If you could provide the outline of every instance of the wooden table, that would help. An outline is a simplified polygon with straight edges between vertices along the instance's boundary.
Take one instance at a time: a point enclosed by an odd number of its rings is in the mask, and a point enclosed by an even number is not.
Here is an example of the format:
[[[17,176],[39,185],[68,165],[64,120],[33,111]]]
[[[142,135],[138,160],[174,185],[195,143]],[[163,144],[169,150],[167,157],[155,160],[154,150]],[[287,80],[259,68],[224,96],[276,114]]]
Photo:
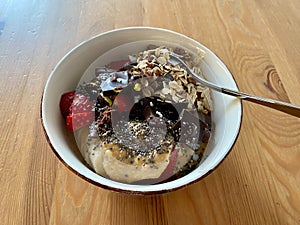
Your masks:
[[[90,1],[60,0],[38,0],[34,1],[16,0],[0,0],[0,120],[1,124],[0,147],[0,186],[1,190],[0,207],[0,224],[6,225],[17,224],[27,225],[38,224],[105,224],[129,225],[160,224],[232,224],[289,225],[300,224],[300,123],[299,119],[265,107],[245,102],[243,104],[243,120],[240,135],[231,153],[217,169],[203,180],[184,189],[168,194],[149,197],[129,196],[104,190],[88,183],[67,169],[56,157],[49,146],[43,133],[40,118],[40,100],[45,83],[51,71],[60,58],[76,45],[94,35],[111,29],[129,26],[150,26],[167,28],[184,34],[206,45],[220,57],[231,71],[239,87],[243,91],[300,105],[300,0],[272,0],[268,1],[256,0],[217,0],[213,1],[187,0],[127,0],[94,0]]]

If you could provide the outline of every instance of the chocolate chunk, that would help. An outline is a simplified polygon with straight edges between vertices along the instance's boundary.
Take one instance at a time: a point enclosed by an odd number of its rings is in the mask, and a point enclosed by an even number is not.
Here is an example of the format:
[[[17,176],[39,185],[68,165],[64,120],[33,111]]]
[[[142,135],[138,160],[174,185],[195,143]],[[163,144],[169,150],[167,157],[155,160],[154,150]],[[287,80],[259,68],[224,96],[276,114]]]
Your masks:
[[[128,75],[127,71],[120,71],[118,72],[114,72],[110,74],[110,78],[109,76],[105,81],[101,83],[101,87],[102,91],[109,91],[114,90],[119,88],[123,88],[127,86],[128,82]]]
[[[196,111],[192,111],[184,110],[180,118],[174,125],[172,128],[172,134],[175,140],[175,141],[186,144],[192,148],[197,149],[200,145],[202,141],[206,124],[204,123],[200,120]]]

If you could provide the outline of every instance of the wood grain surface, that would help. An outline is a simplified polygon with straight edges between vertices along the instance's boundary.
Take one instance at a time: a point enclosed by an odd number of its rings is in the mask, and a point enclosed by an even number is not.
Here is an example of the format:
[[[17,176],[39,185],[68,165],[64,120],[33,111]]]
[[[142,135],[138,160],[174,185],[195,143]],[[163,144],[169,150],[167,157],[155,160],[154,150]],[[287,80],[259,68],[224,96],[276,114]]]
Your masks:
[[[141,225],[230,224],[289,225],[300,224],[300,119],[251,103],[243,103],[243,120],[240,135],[231,153],[215,171],[204,179],[184,189],[167,194],[148,197],[124,195],[104,190],[86,182],[62,165],[50,148],[43,133],[40,118],[40,101],[45,83],[50,73],[60,58],[76,45],[92,36],[111,29],[132,26],[149,26],[166,28],[185,34],[207,46],[221,58],[232,73],[239,87],[243,91],[300,105],[300,0],[214,0],[210,1],[192,0],[127,0],[93,0],[89,1],[77,0],[0,0],[0,9],[0,187],[1,191],[0,206],[1,225],[19,224],[26,225],[39,224],[88,224]]]

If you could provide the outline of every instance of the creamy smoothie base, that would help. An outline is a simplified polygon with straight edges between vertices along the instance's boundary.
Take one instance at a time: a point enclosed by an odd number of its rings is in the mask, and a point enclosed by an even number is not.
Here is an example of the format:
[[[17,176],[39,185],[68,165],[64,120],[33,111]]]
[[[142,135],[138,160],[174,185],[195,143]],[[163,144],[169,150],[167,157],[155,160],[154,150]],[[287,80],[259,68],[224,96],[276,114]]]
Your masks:
[[[74,131],[75,138],[79,149],[88,165],[100,175],[116,181],[134,184],[152,184],[164,182],[179,178],[196,169],[200,162],[210,137],[212,124],[211,117],[212,104],[209,90],[200,85],[184,68],[170,60],[169,55],[170,50],[181,56],[184,61],[201,77],[200,65],[202,55],[194,55],[181,48],[172,48],[150,45],[145,51],[134,53],[123,60],[111,63],[104,67],[95,68],[95,78],[78,86],[75,92],[90,99],[94,105],[92,109],[93,119]]]

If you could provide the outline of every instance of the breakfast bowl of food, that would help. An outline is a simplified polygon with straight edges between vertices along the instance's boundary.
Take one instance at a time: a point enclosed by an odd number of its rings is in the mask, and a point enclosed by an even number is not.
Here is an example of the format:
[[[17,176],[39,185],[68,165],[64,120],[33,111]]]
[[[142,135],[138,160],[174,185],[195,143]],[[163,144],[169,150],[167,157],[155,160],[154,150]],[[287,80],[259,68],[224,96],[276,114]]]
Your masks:
[[[241,124],[242,112],[241,103],[238,99],[213,91],[200,81],[204,79],[212,83],[238,90],[232,75],[222,61],[210,50],[198,42],[184,35],[165,29],[146,27],[130,27],[110,31],[100,34],[78,45],[62,58],[49,76],[43,93],[41,107],[41,121],[48,141],[56,156],[72,171],[87,181],[99,187],[123,193],[144,195],[165,193],[179,189],[202,179],[217,167],[230,152],[238,136]]]

